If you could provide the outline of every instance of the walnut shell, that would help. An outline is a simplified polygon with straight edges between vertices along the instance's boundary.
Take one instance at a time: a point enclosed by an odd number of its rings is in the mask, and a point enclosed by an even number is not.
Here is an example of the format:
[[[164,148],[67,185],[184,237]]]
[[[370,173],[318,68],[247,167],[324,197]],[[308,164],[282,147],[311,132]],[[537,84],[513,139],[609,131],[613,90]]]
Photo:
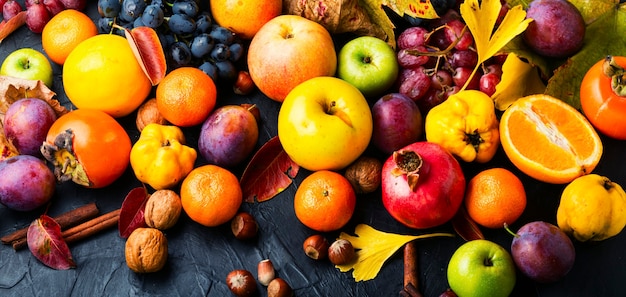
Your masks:
[[[174,190],[164,189],[155,191],[149,198],[145,205],[144,218],[147,226],[163,230],[173,227],[177,222],[180,216],[182,209],[182,205],[180,197]]]
[[[382,162],[376,158],[365,156],[361,156],[354,162],[347,167],[345,171],[344,176],[349,180],[357,194],[365,194],[373,192],[381,185],[382,166]]]
[[[138,108],[136,120],[136,125],[137,129],[141,132],[146,125],[153,123],[164,125],[168,123],[166,119],[162,115],[158,109],[157,106],[156,98],[153,98],[146,101]]]
[[[160,230],[153,228],[136,228],[131,234],[126,241],[125,250],[125,255],[127,266],[133,271],[137,273],[147,273],[156,272],[162,269],[167,261],[168,249],[167,240],[165,236]]]

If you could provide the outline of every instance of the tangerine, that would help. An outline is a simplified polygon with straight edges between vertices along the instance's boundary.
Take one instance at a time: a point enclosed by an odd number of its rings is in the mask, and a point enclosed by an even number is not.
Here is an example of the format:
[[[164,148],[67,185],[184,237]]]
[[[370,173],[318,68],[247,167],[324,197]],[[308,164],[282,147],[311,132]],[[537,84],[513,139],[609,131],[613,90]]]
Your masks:
[[[592,172],[597,165],[602,155],[603,147],[601,140],[591,124],[580,112],[564,102],[551,96],[543,94],[538,94],[521,98],[515,101],[503,114],[500,122],[501,144],[507,156],[516,167],[526,174],[540,181],[556,184],[562,184],[570,182],[577,177]]]
[[[208,164],[198,167],[194,169],[186,176],[181,185],[180,194],[182,206],[186,214],[194,221],[202,225],[209,227],[217,226],[225,223],[232,219],[238,211],[243,201],[242,190],[238,179],[232,172],[220,166]]]
[[[221,26],[229,29],[243,39],[251,39],[261,27],[271,19],[281,14],[283,1],[281,0],[265,0],[261,1],[255,0],[211,0],[210,3],[211,14],[216,22]]]
[[[168,73],[158,85],[156,91],[157,108],[162,115],[168,122],[181,127],[188,127],[200,124],[206,119],[213,110],[216,104],[217,96],[216,86],[210,76],[199,69],[194,67],[180,67]]]
[[[469,216],[478,224],[488,228],[503,228],[504,224],[512,224],[521,216],[526,207],[527,200],[525,190],[521,181],[517,176],[507,169],[501,168],[492,168],[481,171],[470,180],[467,185],[464,202]]]
[[[128,42],[125,38],[115,34],[98,34],[79,43],[70,53],[64,63],[62,76],[65,93],[75,107],[101,110],[116,118],[126,116],[138,108],[150,93],[152,86],[132,51]]]
[[[67,57],[76,46],[83,41],[98,34],[98,30],[91,18],[82,12],[72,9],[66,9],[53,16],[45,25],[42,32],[41,39],[43,49],[51,60],[58,64],[63,65]]]
[[[310,228],[317,231],[324,232],[337,230],[344,226],[350,219],[354,213],[356,202],[356,194],[349,181],[342,175],[336,172],[325,170],[320,170],[312,173],[303,180],[297,189],[294,200],[294,207],[296,216],[301,223]]]

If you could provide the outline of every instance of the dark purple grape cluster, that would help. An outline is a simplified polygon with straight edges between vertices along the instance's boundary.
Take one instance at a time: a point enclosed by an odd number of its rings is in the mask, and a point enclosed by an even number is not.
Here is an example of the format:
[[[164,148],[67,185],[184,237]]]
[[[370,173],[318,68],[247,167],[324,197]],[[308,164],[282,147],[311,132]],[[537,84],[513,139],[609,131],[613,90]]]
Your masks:
[[[209,75],[218,84],[226,83],[231,84],[236,80],[245,49],[241,40],[231,31],[214,23],[206,5],[206,1],[192,0],[98,0],[98,9],[100,17],[97,21],[97,27],[102,34],[112,32],[123,35],[123,31],[115,28],[116,26],[129,29],[141,26],[147,26],[156,30],[167,59],[169,69],[187,66],[197,67]]]
[[[25,22],[30,31],[37,33],[41,33],[44,27],[53,16],[66,9],[73,9],[81,11],[86,7],[86,0],[24,0],[24,7],[18,2],[14,0],[0,0],[0,14],[2,12],[3,20],[7,21],[25,9],[26,13]]]
[[[399,92],[408,96],[416,102],[423,114],[427,113],[430,109],[446,100],[449,96],[456,93],[463,88],[482,91],[491,96],[495,91],[496,85],[500,82],[502,74],[502,65],[507,56],[501,55],[490,58],[479,67],[476,73],[472,76],[472,72],[477,65],[478,58],[473,37],[460,16],[457,9],[449,9],[441,18],[428,22],[423,22],[418,26],[411,26],[405,29],[398,35],[397,42],[398,51],[397,56],[401,70],[397,83]]]

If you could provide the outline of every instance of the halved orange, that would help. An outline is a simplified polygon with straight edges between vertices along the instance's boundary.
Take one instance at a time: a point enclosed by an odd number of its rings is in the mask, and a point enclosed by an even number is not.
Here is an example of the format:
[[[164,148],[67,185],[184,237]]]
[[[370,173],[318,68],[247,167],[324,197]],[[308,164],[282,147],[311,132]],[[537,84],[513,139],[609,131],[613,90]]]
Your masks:
[[[603,146],[597,133],[582,113],[560,100],[549,95],[539,94],[521,98],[516,101],[503,113],[500,124],[501,142],[503,148],[510,161],[521,171],[533,178],[547,183],[560,184],[568,183],[578,177],[592,172],[600,160],[603,150]]]

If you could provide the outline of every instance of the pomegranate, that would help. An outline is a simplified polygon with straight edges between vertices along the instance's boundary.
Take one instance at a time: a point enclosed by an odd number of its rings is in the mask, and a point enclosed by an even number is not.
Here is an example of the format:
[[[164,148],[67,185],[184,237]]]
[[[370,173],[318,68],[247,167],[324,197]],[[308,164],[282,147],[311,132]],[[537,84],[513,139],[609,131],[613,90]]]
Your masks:
[[[387,211],[399,222],[411,228],[420,229],[430,228],[444,224],[453,217],[461,205],[464,195],[466,183],[460,164],[451,154],[438,144],[425,141],[420,141],[408,145],[394,152],[385,162],[383,166],[381,183],[383,204]]]

